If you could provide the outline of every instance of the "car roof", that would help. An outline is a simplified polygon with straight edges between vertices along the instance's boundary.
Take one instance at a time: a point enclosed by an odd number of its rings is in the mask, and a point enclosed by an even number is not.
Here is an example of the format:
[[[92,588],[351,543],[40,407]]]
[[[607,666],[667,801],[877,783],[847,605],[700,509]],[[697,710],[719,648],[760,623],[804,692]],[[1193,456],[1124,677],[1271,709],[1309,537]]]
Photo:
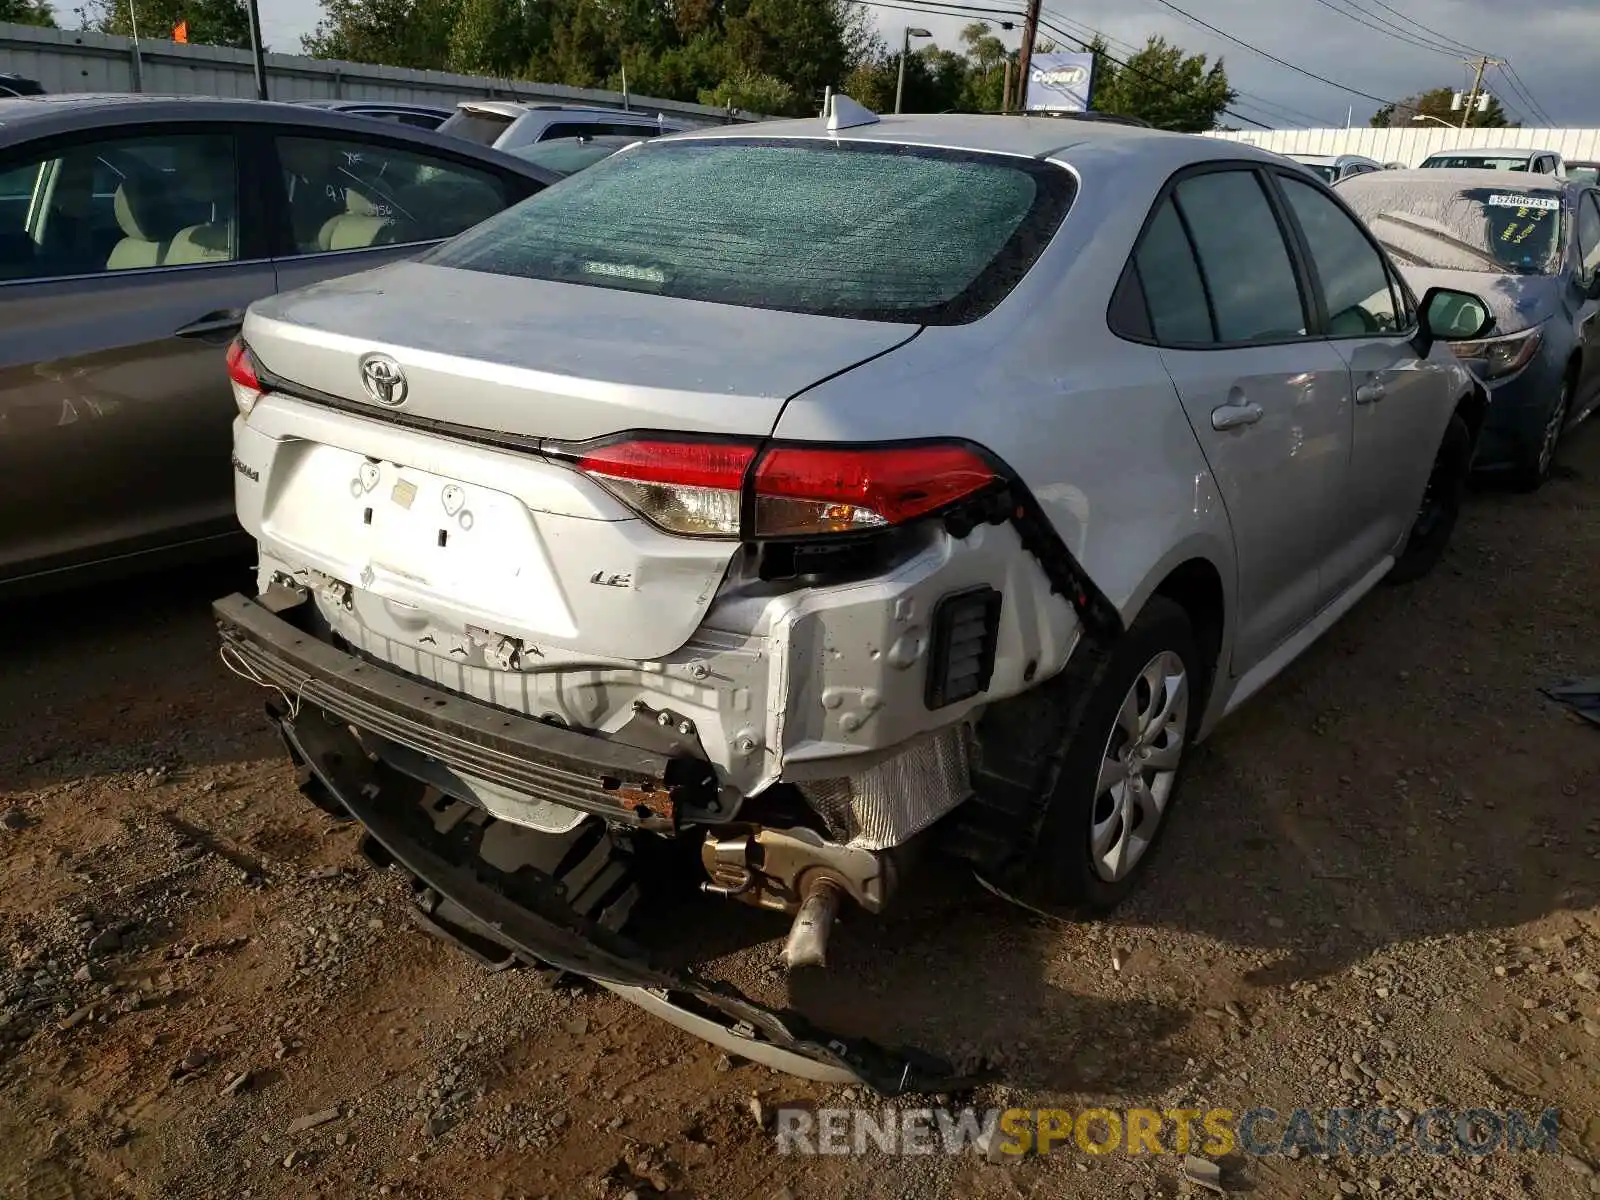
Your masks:
[[[459,102],[456,107],[458,111],[485,113],[514,119],[530,112],[545,111],[556,113],[597,114],[602,116],[631,118],[643,122],[654,122],[655,114],[646,112],[607,108],[599,106],[571,105],[495,100],[472,100]]]
[[[1485,169],[1458,168],[1428,169],[1387,170],[1373,177],[1384,183],[1429,185],[1441,188],[1492,187],[1531,193],[1561,193],[1577,185],[1552,175]],[[1365,180],[1367,175],[1357,178]]]
[[[1541,148],[1511,147],[1472,147],[1461,149],[1441,150],[1430,153],[1427,158],[1448,157],[1529,157],[1538,154],[1559,155],[1557,151]]]
[[[397,123],[381,125],[368,117],[322,106],[250,99],[113,93],[103,94],[75,93],[0,99],[0,148],[58,134],[172,121],[213,121],[229,123],[272,123],[370,137],[377,135],[455,154],[481,158],[491,164],[547,183],[555,181],[552,174],[518,157],[462,139]]]
[[[713,126],[674,134],[654,141],[781,139],[829,140],[889,143],[1040,158],[1094,155],[1103,152],[1169,161],[1174,168],[1192,160],[1241,159],[1281,164],[1282,157],[1248,144],[1115,123],[1046,117],[950,114],[881,115],[876,122],[829,132],[821,118],[770,121],[734,126]]]
[[[293,101],[294,104],[343,111],[360,109],[406,111],[449,114],[455,110],[451,106],[445,105],[406,101],[343,99],[310,99]]]

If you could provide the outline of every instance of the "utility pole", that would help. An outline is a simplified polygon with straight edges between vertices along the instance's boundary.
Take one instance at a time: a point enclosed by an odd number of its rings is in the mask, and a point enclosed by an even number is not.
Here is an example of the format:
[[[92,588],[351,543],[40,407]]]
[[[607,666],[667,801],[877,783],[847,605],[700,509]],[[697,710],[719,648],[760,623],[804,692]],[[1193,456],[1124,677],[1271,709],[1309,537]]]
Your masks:
[[[1031,60],[1034,43],[1036,39],[1042,4],[1042,0],[1029,0],[1026,11],[1019,57],[1017,92],[1017,110],[1023,114],[1027,114],[1027,98],[1031,68]]]
[[[1009,113],[1011,106],[1012,84],[1012,62],[1008,53],[1004,65],[1003,92],[1001,110],[1002,115]]]
[[[1472,89],[1464,104],[1464,111],[1461,128],[1468,128],[1471,116],[1476,107],[1482,88],[1483,78],[1488,66],[1501,66],[1503,61],[1483,55],[1475,59],[1462,60],[1469,66],[1475,66],[1476,72]]]
[[[258,0],[248,0],[248,10],[257,99],[268,100],[268,91],[259,13]]]

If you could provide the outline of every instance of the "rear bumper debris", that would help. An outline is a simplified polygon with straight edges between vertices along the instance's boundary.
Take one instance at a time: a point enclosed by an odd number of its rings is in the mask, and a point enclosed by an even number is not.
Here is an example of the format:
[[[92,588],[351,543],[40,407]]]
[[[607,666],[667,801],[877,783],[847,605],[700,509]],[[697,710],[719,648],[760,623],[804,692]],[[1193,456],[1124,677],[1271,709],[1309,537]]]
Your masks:
[[[435,688],[337,649],[278,614],[310,605],[282,588],[257,600],[234,593],[212,606],[226,654],[248,678],[279,691],[293,710],[309,703],[359,728],[405,746],[461,772],[535,798],[546,800],[643,830],[673,832],[685,805],[701,815],[717,812],[720,803],[714,770],[702,759],[675,752],[670,744],[653,751],[529,718]],[[653,722],[639,722],[655,733]]]
[[[479,861],[462,862],[436,834],[419,805],[394,802],[398,782],[384,765],[369,758],[341,717],[325,714],[308,693],[297,717],[276,700],[268,708],[295,755],[365,829],[382,854],[430,889],[438,899],[425,925],[457,942],[490,965],[505,965],[510,958],[545,965],[588,978],[664,1020],[733,1054],[799,1077],[822,1082],[861,1083],[886,1096],[961,1090],[980,1081],[980,1076],[959,1077],[946,1062],[915,1050],[889,1050],[868,1040],[841,1036],[817,1028],[799,1014],[762,1005],[723,982],[653,965],[641,947],[579,914],[559,898],[559,889],[520,886],[516,901],[495,885],[494,872]],[[517,882],[526,886],[526,867]]]

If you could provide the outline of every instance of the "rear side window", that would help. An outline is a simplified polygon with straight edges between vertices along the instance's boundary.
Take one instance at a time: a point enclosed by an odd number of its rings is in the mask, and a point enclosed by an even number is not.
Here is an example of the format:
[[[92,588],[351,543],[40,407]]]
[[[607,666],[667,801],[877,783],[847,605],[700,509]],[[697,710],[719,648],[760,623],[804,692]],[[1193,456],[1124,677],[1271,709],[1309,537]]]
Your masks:
[[[1063,169],[1040,160],[879,143],[839,143],[822,140],[721,139],[654,143],[613,156],[430,253],[424,260],[450,267],[750,307],[919,324],[954,324],[976,320],[1008,294],[1047,245],[1073,199],[1073,178]]]
[[[1169,199],[1164,201],[1152,220],[1134,258],[1149,310],[1152,332],[1159,341],[1172,344],[1204,344],[1215,340],[1205,288],[1186,233],[1173,202]]]
[[[1306,335],[1306,322],[1296,276],[1275,215],[1254,171],[1212,171],[1185,179],[1176,190],[1176,200],[1184,218],[1209,292],[1218,341],[1228,343],[1281,340]]]

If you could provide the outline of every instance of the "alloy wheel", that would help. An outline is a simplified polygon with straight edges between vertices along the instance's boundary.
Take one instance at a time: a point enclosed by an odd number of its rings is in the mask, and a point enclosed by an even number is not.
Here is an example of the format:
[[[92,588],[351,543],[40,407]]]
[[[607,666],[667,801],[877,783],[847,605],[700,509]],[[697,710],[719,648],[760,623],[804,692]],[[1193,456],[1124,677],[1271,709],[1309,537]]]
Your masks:
[[[1564,427],[1570,396],[1570,385],[1563,381],[1556,403],[1542,436],[1538,459],[1538,472],[1541,477],[1548,473]]]
[[[1177,654],[1164,650],[1155,655],[1140,672],[1123,701],[1104,752],[1091,811],[1090,852],[1095,873],[1106,882],[1117,882],[1128,875],[1148,850],[1158,830],[1175,783],[1188,729],[1189,683],[1183,661]]]

